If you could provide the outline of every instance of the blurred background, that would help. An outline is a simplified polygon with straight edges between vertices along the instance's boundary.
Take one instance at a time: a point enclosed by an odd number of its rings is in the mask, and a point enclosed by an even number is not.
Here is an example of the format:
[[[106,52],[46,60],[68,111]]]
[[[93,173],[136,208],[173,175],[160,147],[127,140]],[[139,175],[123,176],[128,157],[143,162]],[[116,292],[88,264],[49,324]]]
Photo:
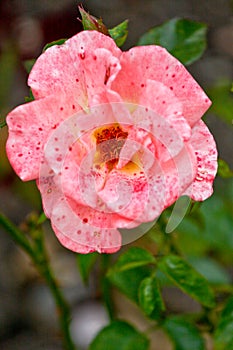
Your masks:
[[[152,27],[158,25],[171,18],[178,17],[204,22],[208,25],[208,47],[203,57],[187,69],[214,100],[214,106],[206,115],[205,119],[217,142],[220,157],[233,166],[232,148],[233,134],[232,128],[233,112],[233,102],[229,92],[233,77],[233,2],[229,0],[203,0],[199,3],[195,0],[111,0],[105,1],[97,0],[81,1],[85,9],[97,17],[101,17],[109,29],[129,18],[129,35],[123,49],[136,45],[140,36]],[[37,57],[46,43],[62,38],[68,38],[82,29],[78,11],[78,1],[70,0],[0,0],[0,114],[1,120],[15,106],[24,102],[29,93],[27,85],[27,73],[24,62]],[[35,271],[31,263],[4,231],[0,230],[0,348],[4,350],[38,349],[61,349],[59,334],[54,303],[47,288]],[[233,269],[233,254],[232,205],[233,187],[231,179],[216,179],[216,194],[201,208],[205,223],[202,233],[206,235],[194,247],[194,252],[190,249],[198,236],[198,227],[192,229],[187,219],[176,232],[183,252],[191,258],[194,265],[200,260],[203,264],[200,268],[206,270],[209,279],[213,270],[215,280],[226,283],[232,283]],[[88,343],[98,329],[108,322],[107,313],[98,299],[98,286],[94,272],[87,288],[83,285],[78,273],[75,255],[59,246],[48,224],[45,227],[47,242],[52,259],[52,264],[66,296],[72,306],[73,318],[71,329],[75,340],[81,349],[85,349]],[[41,208],[40,198],[34,183],[22,183],[12,171],[5,155],[5,144],[7,137],[7,128],[0,129],[0,210],[10,217],[19,226],[31,212],[40,212]],[[200,307],[176,291],[166,288],[163,293],[169,307],[177,313]],[[143,323],[134,307],[116,294],[116,302],[121,316],[132,318],[143,330]],[[166,337],[160,334],[160,342],[155,349],[171,349]],[[218,221],[213,223],[213,217]]]

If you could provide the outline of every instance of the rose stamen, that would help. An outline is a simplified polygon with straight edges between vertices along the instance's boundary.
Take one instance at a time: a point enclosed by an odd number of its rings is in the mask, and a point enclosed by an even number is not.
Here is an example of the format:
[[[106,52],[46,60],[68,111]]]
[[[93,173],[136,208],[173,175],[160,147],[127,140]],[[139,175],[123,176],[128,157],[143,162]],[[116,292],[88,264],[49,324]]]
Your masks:
[[[96,146],[98,157],[98,161],[106,163],[110,171],[117,163],[119,159],[120,152],[128,136],[128,132],[124,131],[118,124],[114,124],[97,130],[94,135],[96,139]]]

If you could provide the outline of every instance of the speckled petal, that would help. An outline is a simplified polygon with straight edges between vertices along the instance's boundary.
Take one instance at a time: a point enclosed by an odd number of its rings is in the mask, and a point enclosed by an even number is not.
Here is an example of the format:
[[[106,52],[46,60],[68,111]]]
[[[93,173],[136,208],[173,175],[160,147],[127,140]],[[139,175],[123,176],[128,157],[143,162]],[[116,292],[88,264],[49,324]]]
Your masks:
[[[25,181],[35,179],[39,177],[39,171],[40,163],[43,157],[44,146],[51,132],[55,130],[60,123],[65,119],[79,110],[73,103],[72,98],[65,98],[63,94],[58,97],[56,96],[51,96],[19,106],[9,113],[7,117],[7,122],[9,130],[9,135],[7,143],[7,154],[12,166],[21,179]]]
[[[119,232],[116,228],[100,228],[97,226],[89,225],[88,219],[89,217],[87,212],[87,219],[82,220],[76,215],[76,211],[75,211],[64,202],[58,202],[54,208],[51,216],[51,220],[53,228],[55,232],[65,246],[73,246],[73,250],[79,252],[80,247],[87,250],[86,253],[93,251],[97,251],[101,253],[112,253],[120,249],[121,243],[121,236]]]
[[[73,147],[72,151],[67,156],[64,163],[64,167],[61,176],[62,185],[61,183],[62,190],[67,202],[70,206],[82,220],[87,217],[90,225],[91,225],[101,228],[126,227],[130,220],[107,207],[106,203],[102,200],[100,195],[102,188],[104,188],[109,175],[109,171],[106,165],[99,166],[96,168],[93,161],[95,151],[91,151],[84,156],[81,162],[77,159],[78,147]]]
[[[167,87],[167,86],[160,82],[148,79],[143,89],[143,93],[141,94],[139,103],[154,111],[156,115],[166,119],[167,123],[171,125],[176,131],[185,142],[190,138],[191,134],[191,129],[187,121],[183,115],[183,105],[181,101],[175,96],[174,92]]]
[[[120,69],[118,61],[121,52],[117,47],[112,39],[102,34],[95,31],[83,31],[69,39],[62,45],[55,45],[46,50],[37,60],[29,76],[28,83],[31,88],[36,99],[44,97],[53,94],[59,95],[61,92],[74,97],[76,103],[80,105],[84,110],[90,105],[92,105],[105,88],[105,83]]]
[[[212,195],[213,189],[213,182],[216,175],[217,169],[217,153],[216,144],[212,135],[203,121],[199,121],[192,130],[192,136],[190,142],[195,154],[197,163],[197,173],[194,181],[187,191],[184,193],[186,194],[196,201],[202,201]]]
[[[135,47],[126,52],[123,53],[120,59],[121,69],[112,83],[111,88],[120,94],[123,99],[128,102],[139,103],[148,79],[160,82],[170,89],[182,104],[183,106],[183,114],[191,126],[193,125],[199,120],[209,107],[211,103],[207,96],[182,64],[175,58],[168,53],[164,48],[157,46],[142,46],[140,47]]]
[[[158,217],[162,212],[162,211],[175,202],[180,195],[184,192],[194,179],[196,172],[196,163],[194,154],[192,149],[189,145],[185,145],[177,156],[164,163],[154,162],[154,166],[149,169],[147,173],[148,185],[148,199],[141,216],[136,219],[139,221],[144,222],[151,221]]]
[[[121,245],[121,237],[116,227],[121,227],[120,220],[111,220],[111,217],[106,214],[100,218],[100,213],[92,208],[78,203],[63,192],[61,176],[49,171],[49,167],[44,163],[42,166],[42,172],[46,175],[46,167],[51,176],[44,176],[42,176],[37,183],[42,196],[43,209],[45,213],[50,219],[55,233],[62,244],[69,249],[81,253],[88,253],[96,250],[100,252],[112,253],[118,250]],[[117,215],[113,213],[113,217],[117,217]],[[126,220],[122,219],[124,222],[124,228]]]

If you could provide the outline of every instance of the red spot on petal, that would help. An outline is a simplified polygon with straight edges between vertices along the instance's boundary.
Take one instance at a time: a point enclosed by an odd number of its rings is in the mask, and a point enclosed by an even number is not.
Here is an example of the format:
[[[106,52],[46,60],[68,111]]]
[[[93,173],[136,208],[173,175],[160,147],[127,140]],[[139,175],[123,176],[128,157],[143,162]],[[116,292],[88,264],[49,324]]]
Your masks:
[[[83,223],[88,223],[88,219],[86,218],[84,218],[83,221]]]
[[[105,75],[104,84],[107,84],[107,82],[110,76],[110,67],[107,67]]]
[[[85,52],[81,52],[79,55],[79,56],[82,60],[85,59]]]
[[[60,107],[60,110],[63,111],[65,109],[62,107]]]

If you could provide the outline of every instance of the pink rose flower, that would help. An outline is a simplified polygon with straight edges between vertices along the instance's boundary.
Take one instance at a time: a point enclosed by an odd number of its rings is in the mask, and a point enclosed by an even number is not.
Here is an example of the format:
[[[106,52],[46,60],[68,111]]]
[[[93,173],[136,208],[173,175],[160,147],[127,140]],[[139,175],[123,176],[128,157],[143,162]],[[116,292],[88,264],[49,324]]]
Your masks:
[[[9,136],[7,143],[7,154],[14,169],[23,181],[36,179],[42,198],[45,214],[50,218],[54,232],[64,246],[76,252],[85,253],[94,251],[110,253],[118,250],[123,242],[120,231],[126,235],[129,231],[128,241],[134,239],[134,228],[138,228],[143,223],[153,222],[162,212],[182,195],[187,195],[200,202],[212,194],[212,185],[217,169],[217,152],[214,140],[201,118],[211,103],[207,96],[181,63],[174,58],[163,48],[156,46],[135,47],[126,52],[120,50],[111,38],[95,31],[84,31],[67,40],[63,45],[50,47],[38,58],[29,76],[28,83],[36,100],[20,106],[11,111],[7,117]]]

